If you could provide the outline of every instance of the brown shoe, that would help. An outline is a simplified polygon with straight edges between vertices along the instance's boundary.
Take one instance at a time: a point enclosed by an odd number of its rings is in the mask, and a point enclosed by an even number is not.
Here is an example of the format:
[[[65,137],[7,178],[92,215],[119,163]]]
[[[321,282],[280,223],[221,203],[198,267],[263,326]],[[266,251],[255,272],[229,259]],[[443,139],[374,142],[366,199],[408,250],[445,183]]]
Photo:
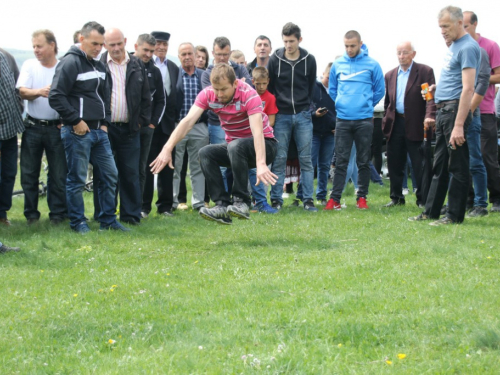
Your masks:
[[[10,226],[12,225],[10,221],[11,220],[9,220],[6,218],[0,218],[0,224],[2,224],[6,226]]]

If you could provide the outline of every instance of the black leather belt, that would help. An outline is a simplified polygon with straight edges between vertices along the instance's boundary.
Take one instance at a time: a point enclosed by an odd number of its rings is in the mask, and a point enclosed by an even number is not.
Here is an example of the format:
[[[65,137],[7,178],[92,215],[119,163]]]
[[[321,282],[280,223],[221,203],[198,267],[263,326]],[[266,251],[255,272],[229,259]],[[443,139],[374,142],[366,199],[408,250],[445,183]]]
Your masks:
[[[112,125],[117,126],[121,126],[119,127],[126,126],[127,126],[128,128],[129,124],[130,123],[122,122],[111,122]]]
[[[441,109],[442,108],[448,104],[457,104],[459,103],[459,99],[455,99],[457,100],[453,100],[443,101],[435,104],[437,109]]]
[[[27,118],[30,123],[34,125],[43,126],[56,126],[61,124],[61,120],[60,119],[52,120],[43,120],[37,119],[29,115],[27,115]]]
[[[405,118],[405,114],[397,113],[396,111],[396,115],[399,117]]]

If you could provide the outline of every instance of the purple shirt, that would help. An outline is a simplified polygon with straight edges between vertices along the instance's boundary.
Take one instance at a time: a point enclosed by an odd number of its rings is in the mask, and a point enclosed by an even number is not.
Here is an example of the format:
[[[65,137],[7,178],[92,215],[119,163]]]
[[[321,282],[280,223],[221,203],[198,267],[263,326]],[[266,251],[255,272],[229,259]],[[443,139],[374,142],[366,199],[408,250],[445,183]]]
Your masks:
[[[478,43],[481,47],[485,49],[488,55],[490,60],[490,64],[492,73],[494,68],[500,67],[500,49],[497,43],[493,41],[483,37],[478,33],[479,38]],[[495,107],[494,103],[495,97],[495,84],[490,84],[485,95],[483,100],[480,105],[480,110],[482,114],[495,114]]]

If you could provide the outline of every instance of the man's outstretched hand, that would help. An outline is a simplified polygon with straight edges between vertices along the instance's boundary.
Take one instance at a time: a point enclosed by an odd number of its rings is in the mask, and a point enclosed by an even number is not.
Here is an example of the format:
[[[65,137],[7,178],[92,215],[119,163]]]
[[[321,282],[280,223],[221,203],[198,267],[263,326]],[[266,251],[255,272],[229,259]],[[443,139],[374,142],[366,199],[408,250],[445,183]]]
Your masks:
[[[263,165],[265,166],[257,167],[257,173],[256,178],[257,176],[256,187],[261,181],[265,185],[275,185],[276,182],[278,178],[278,176],[271,172],[267,166],[268,165]]]
[[[162,171],[167,164],[171,169],[175,169],[172,163],[172,157],[171,152],[169,152],[162,150],[156,159],[150,164],[152,174],[157,174]]]

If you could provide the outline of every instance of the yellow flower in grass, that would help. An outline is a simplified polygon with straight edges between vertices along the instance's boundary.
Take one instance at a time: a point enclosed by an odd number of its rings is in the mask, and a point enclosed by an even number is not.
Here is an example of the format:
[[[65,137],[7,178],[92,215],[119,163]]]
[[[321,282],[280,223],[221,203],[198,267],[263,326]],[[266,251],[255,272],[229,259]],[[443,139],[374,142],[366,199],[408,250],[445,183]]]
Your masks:
[[[73,294],[73,297],[77,297],[79,295],[77,294]]]
[[[406,358],[406,354],[400,353],[396,356],[399,357],[397,358],[401,360]]]
[[[384,361],[389,365],[392,365],[392,361],[388,360]]]
[[[116,341],[112,339],[110,339],[109,338],[108,343],[112,345],[112,344],[116,343]]]

